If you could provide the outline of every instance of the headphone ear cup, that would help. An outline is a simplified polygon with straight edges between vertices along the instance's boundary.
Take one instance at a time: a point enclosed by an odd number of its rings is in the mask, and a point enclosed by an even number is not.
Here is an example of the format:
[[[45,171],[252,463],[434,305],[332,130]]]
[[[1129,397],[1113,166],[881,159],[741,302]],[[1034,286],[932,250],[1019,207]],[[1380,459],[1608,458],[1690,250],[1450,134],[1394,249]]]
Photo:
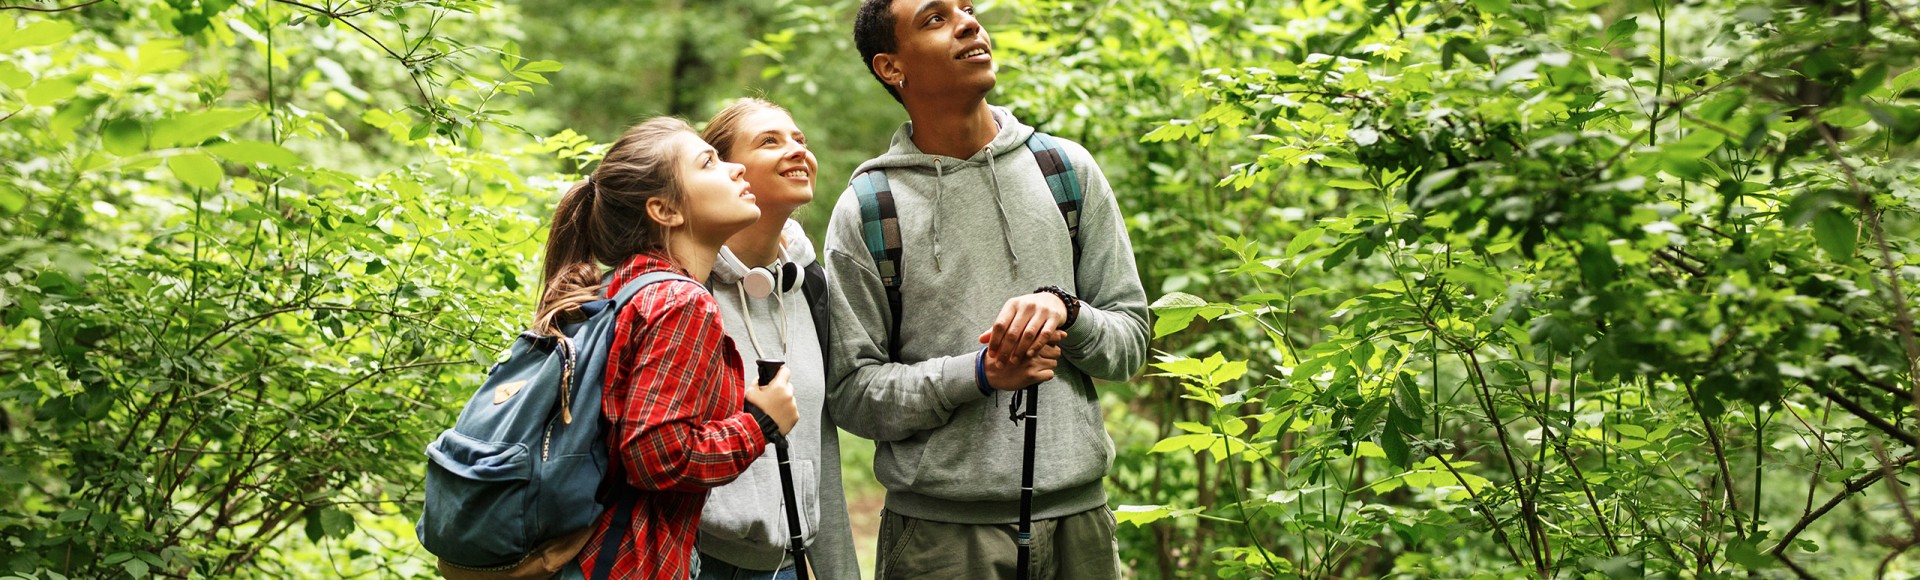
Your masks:
[[[772,293],[776,284],[773,274],[766,269],[757,267],[749,269],[742,281],[745,291],[750,297],[758,299],[765,298]]]
[[[786,262],[781,265],[781,282],[782,292],[788,292],[793,290],[801,281],[802,276],[800,270],[797,265],[791,262]]]

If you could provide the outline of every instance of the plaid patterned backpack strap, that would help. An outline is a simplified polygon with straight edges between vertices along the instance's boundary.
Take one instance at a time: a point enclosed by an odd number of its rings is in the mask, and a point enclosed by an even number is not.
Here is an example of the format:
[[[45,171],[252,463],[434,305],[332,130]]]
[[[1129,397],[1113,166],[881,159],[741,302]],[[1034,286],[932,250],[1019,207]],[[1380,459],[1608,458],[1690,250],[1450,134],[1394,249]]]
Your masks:
[[[1073,248],[1074,262],[1077,266],[1081,253],[1081,246],[1079,238],[1081,204],[1083,196],[1083,189],[1078,176],[1067,153],[1060,145],[1058,140],[1047,134],[1035,131],[1025,143],[1041,169],[1058,208],[1068,228]]]
[[[890,186],[883,170],[875,169],[853,176],[852,185],[861,209],[862,225],[861,233],[864,243],[874,262],[876,270],[883,283],[890,313],[888,347],[889,354],[898,362],[899,358],[898,347],[902,314],[901,291],[901,258],[903,253],[899,221]]]

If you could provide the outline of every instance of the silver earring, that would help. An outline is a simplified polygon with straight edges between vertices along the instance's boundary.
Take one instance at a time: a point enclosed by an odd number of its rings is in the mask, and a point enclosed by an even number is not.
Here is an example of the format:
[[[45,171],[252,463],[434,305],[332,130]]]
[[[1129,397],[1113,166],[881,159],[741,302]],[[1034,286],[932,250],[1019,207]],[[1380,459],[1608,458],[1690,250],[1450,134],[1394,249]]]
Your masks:
[[[903,78],[897,83],[899,88],[904,89],[905,85],[905,79]]]

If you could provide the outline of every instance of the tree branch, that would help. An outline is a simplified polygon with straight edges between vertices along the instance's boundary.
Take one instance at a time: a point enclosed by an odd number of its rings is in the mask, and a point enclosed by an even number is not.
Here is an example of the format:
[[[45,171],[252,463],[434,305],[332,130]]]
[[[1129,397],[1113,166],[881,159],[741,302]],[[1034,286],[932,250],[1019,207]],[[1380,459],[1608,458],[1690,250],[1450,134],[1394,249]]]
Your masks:
[[[353,23],[351,18],[367,13],[366,10],[339,12],[326,8],[317,7],[294,0],[272,0],[276,2],[296,7],[331,18],[347,26],[365,38],[406,68],[409,77],[423,100],[428,114],[440,122],[451,122],[452,119],[442,114],[434,99],[421,82],[420,74],[415,71],[415,65],[420,64],[423,60],[400,55],[370,33]]]
[[[1812,126],[1820,134],[1835,162],[1845,173],[1850,190],[1855,194],[1857,207],[1866,223],[1881,255],[1881,265],[1885,272],[1887,291],[1891,295],[1895,321],[1907,357],[1908,377],[1914,387],[1909,399],[1915,406],[1915,412],[1920,415],[1920,345],[1915,338],[1915,323],[1902,288],[1898,271],[1899,263],[1894,260],[1882,225],[1870,194],[1863,188],[1852,165],[1846,161],[1833,134],[1821,120],[1817,110],[1811,114]]]
[[[1785,549],[1809,524],[1823,516],[1851,496],[1865,490],[1883,477],[1885,473],[1893,468],[1913,462],[1920,455],[1909,454],[1882,469],[1867,473],[1847,482],[1843,490],[1817,509],[1807,513],[1797,522],[1769,552],[1777,557],[1783,557]]]
[[[1911,446],[1920,447],[1920,437],[1902,430],[1895,425],[1888,422],[1859,404],[1827,386],[1813,381],[1806,382],[1817,392],[1879,430]]]
[[[55,8],[43,8],[27,6],[0,6],[0,10],[15,10],[46,13],[51,13],[76,10],[100,3],[106,0],[90,0],[90,1],[75,5]]]

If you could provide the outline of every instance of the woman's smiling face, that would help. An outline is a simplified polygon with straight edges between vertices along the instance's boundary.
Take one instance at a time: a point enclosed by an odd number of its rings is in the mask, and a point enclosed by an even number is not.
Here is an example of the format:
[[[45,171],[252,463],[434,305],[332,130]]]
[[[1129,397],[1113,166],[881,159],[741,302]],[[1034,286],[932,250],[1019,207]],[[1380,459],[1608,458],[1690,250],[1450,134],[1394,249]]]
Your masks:
[[[817,160],[808,148],[805,136],[786,112],[777,109],[763,108],[744,115],[738,123],[736,135],[727,156],[729,160],[745,166],[745,177],[762,208],[790,211],[812,200],[817,172]]]

